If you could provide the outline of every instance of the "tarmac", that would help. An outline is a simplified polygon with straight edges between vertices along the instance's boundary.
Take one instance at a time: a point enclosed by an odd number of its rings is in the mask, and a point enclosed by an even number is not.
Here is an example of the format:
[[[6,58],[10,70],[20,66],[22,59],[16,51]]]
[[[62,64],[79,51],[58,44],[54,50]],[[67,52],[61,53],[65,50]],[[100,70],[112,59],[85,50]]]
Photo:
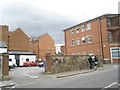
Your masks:
[[[54,74],[52,74],[52,77],[58,78],[69,77],[67,76],[72,76],[80,74],[84,74],[87,73],[96,71],[93,69],[92,70],[87,69],[85,70],[72,71],[60,73]],[[14,81],[13,83],[12,80],[7,80],[5,81],[0,81],[0,88],[4,88],[9,87],[7,88],[11,87],[14,87],[15,85]],[[115,65],[112,65],[108,64],[110,65],[105,65],[102,67],[97,68],[97,72],[99,70],[103,70],[109,68],[111,68]]]

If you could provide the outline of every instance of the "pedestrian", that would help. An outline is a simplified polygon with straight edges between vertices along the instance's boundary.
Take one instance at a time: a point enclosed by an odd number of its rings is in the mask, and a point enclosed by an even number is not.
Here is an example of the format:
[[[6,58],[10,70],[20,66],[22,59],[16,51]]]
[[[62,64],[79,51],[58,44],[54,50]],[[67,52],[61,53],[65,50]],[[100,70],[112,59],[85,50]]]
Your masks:
[[[95,64],[94,70],[97,70],[98,60],[96,56],[95,55],[94,62],[94,66]]]
[[[44,65],[44,69],[46,73],[46,59],[43,60]]]
[[[90,55],[88,59],[90,65],[90,69],[92,69],[92,57]]]

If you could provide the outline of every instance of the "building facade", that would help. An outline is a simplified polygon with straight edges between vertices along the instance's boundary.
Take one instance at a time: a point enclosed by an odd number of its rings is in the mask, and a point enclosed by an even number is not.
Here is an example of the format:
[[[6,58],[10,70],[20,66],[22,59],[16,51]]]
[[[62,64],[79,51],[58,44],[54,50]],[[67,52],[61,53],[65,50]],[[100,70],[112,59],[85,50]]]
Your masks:
[[[65,40],[66,55],[102,55],[102,57],[105,61],[113,63],[119,62],[120,60],[120,45],[119,43],[120,41],[118,37],[120,36],[120,15],[118,14],[106,14],[101,16],[87,21],[74,26],[66,29],[64,30]]]
[[[45,57],[47,53],[51,53],[51,55],[55,55],[55,45],[54,41],[50,36],[50,35],[46,33],[38,37],[31,37],[30,42],[31,40],[31,46],[30,47],[32,52],[36,54],[36,58],[39,59],[43,59],[41,60],[45,59]]]
[[[1,47],[1,45],[3,46],[3,44],[2,44],[1,43],[0,47],[0,52],[5,52],[5,51],[9,53],[9,61],[10,61],[16,65],[19,66],[23,66],[23,62],[25,62],[29,60],[30,61],[36,61],[36,55],[34,53],[30,52],[30,41],[29,37],[25,34],[21,28],[19,28],[14,31],[9,31],[9,26],[4,25],[0,25],[0,33],[1,31],[0,36],[0,42],[4,42],[6,45],[6,47],[5,47]]]

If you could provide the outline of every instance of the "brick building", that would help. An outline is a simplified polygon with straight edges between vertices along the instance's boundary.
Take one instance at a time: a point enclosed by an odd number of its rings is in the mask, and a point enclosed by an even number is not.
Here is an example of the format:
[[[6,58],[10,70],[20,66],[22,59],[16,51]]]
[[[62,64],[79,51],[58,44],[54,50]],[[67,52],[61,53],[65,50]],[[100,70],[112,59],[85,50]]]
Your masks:
[[[118,14],[106,14],[99,17],[97,17],[93,19],[86,21],[77,25],[71,27],[64,30],[65,39],[66,55],[98,55],[102,55],[103,59],[108,62],[115,63],[119,61],[120,61],[120,43],[119,45],[120,39],[117,37],[120,37],[120,22],[119,24],[120,19],[120,15]]]
[[[25,34],[21,28],[19,28],[14,31],[9,31],[9,26],[4,25],[0,25],[0,29],[1,27],[0,32],[1,32],[0,36],[0,38],[1,36],[0,41],[4,41],[5,42],[7,46],[9,51],[13,50],[18,51],[30,51],[30,41],[29,37]]]
[[[43,59],[41,60],[45,59],[45,55],[48,53],[51,53],[53,56],[55,53],[55,45],[54,41],[50,36],[50,35],[46,33],[38,37],[31,37],[31,51],[36,54],[37,59]]]
[[[9,54],[9,60],[13,62],[11,63],[13,63],[18,66],[22,66],[24,62],[29,61],[27,60],[31,61],[35,61],[36,59],[36,55],[31,52],[30,51],[30,38],[25,34],[21,28],[19,28],[14,31],[9,31],[9,26],[4,25],[0,25],[0,41],[5,42],[7,47],[7,51]]]

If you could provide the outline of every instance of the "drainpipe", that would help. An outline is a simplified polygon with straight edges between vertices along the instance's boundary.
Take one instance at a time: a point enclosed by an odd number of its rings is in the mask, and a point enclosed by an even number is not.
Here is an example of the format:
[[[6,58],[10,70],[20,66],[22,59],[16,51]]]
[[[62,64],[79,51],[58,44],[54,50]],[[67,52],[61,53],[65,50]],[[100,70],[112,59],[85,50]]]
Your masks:
[[[100,40],[101,47],[101,51],[102,57],[104,60],[104,53],[103,46],[103,42],[102,31],[101,18],[99,16],[98,20],[99,19],[100,31],[100,36],[101,42]]]
[[[64,34],[65,38],[65,53],[67,56],[67,48],[66,37],[66,31],[64,31],[65,36]]]

